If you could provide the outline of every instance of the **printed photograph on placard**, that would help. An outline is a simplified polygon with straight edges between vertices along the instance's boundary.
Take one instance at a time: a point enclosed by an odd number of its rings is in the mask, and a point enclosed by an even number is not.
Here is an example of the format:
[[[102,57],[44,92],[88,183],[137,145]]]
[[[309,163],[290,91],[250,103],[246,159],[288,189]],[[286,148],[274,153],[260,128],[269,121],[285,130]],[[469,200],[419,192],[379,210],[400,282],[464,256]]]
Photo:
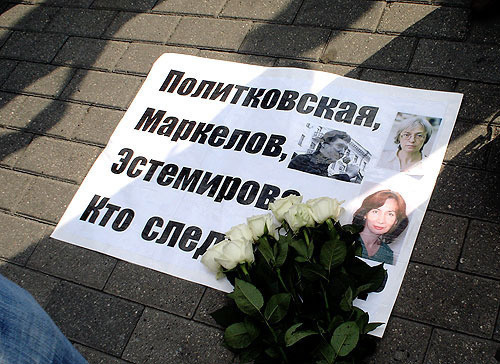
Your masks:
[[[328,128],[311,123],[307,123],[299,139],[288,167],[289,168],[312,174],[350,183],[359,183],[363,180],[366,168],[372,157],[371,153],[344,131]]]
[[[424,173],[422,166],[426,159],[432,152],[434,142],[442,119],[433,117],[405,113],[399,112],[396,117],[393,126],[385,144],[384,149],[376,166],[380,168],[388,169],[415,175],[423,175]]]

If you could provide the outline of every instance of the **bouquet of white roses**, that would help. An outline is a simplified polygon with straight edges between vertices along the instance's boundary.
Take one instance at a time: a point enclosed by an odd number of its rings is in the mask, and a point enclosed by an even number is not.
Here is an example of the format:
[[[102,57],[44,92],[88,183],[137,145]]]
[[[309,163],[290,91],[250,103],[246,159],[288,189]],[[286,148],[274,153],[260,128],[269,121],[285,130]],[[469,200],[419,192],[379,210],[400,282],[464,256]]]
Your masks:
[[[341,212],[340,204],[335,198],[318,198],[302,203],[302,197],[292,195],[271,203],[269,207],[273,214],[255,216],[247,219],[247,224],[237,225],[226,233],[226,239],[207,250],[201,261],[219,277],[226,276],[234,286],[234,291],[228,295],[232,300],[230,304],[212,314],[215,320],[225,328],[224,342],[230,349],[238,354],[241,362],[307,364],[355,363],[363,358],[372,347],[372,341],[367,334],[380,324],[369,323],[369,314],[353,306],[353,300],[379,289],[386,278],[386,272],[382,265],[371,267],[359,258],[362,249],[358,237],[360,228],[352,225],[340,226],[337,220]]]

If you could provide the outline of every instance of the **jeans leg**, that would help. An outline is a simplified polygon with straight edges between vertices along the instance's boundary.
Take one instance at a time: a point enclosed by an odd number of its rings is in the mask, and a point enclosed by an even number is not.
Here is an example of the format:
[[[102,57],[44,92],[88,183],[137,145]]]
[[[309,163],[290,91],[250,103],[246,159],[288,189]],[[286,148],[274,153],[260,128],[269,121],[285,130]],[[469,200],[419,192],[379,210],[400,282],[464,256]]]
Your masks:
[[[0,274],[0,363],[5,364],[87,364],[87,362],[62,333],[47,314],[29,293],[4,277]]]

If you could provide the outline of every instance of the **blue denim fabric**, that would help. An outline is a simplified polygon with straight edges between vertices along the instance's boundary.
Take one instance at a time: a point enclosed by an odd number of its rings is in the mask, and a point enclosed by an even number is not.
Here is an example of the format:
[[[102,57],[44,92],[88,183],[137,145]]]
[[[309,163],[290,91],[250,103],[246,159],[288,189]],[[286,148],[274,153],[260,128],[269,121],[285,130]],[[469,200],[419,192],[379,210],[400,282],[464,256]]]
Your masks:
[[[0,274],[0,364],[87,364],[86,361],[61,332],[50,318],[29,293],[4,277]]]

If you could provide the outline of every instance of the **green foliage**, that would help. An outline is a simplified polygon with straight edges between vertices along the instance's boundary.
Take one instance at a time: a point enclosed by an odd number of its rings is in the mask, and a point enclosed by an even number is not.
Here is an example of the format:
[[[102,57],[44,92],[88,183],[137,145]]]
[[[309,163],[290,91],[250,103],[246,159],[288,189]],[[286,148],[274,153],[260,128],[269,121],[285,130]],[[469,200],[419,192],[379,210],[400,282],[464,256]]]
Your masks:
[[[353,305],[353,300],[381,288],[386,278],[386,272],[382,264],[371,267],[360,259],[359,227],[352,225],[343,227],[331,219],[313,228],[304,227],[294,234],[290,231],[276,239],[270,234],[260,238],[254,246],[255,263],[241,265],[225,273],[230,282],[234,282],[234,291],[228,295],[232,300],[229,305],[213,313],[213,316],[220,325],[226,328],[224,338],[226,345],[237,354],[242,363],[252,361],[256,364],[327,364],[358,363],[373,350],[372,340],[368,333],[380,324],[370,323],[368,314]]]

